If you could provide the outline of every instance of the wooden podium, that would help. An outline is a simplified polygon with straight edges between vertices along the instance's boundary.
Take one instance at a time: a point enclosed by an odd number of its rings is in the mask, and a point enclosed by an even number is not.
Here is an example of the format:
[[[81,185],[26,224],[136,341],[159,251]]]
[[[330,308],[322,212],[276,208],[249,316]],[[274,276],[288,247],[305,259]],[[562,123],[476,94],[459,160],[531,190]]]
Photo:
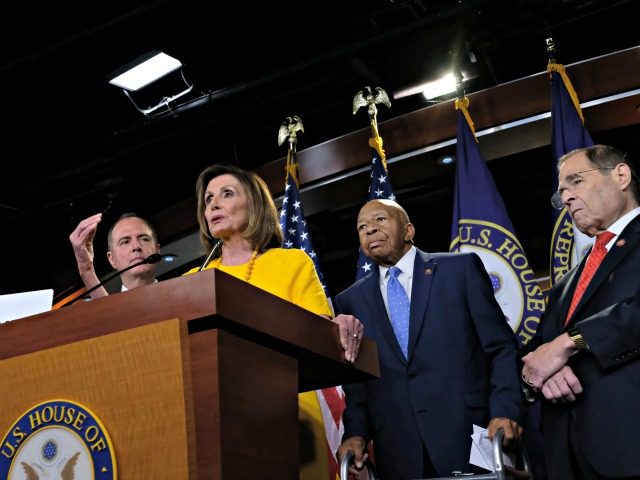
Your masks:
[[[116,458],[118,479],[297,479],[299,474],[298,393],[378,377],[377,345],[365,337],[356,364],[346,363],[339,342],[337,325],[222,272],[209,270],[197,273],[0,325],[0,435],[4,436],[18,417],[33,406],[56,398],[80,403],[97,415],[110,436]]]

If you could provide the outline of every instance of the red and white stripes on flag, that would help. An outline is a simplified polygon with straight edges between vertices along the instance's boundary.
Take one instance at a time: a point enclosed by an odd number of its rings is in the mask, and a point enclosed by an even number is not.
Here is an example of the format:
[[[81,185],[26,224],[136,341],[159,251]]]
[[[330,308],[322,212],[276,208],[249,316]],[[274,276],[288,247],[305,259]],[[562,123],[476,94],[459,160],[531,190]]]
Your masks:
[[[314,262],[318,276],[324,288],[330,303],[330,297],[321,272],[318,259],[315,253],[307,227],[298,188],[296,155],[294,150],[290,150],[287,159],[287,176],[285,184],[285,196],[280,214],[281,226],[284,238],[282,248],[298,248],[304,250]],[[341,387],[337,386],[316,391],[326,436],[329,480],[335,480],[339,478],[339,466],[336,459],[335,454],[341,442],[343,432],[342,413],[345,407],[344,394]],[[296,221],[292,222],[293,217]]]
[[[341,386],[322,389],[317,391],[321,411],[326,435],[329,461],[330,479],[334,480],[339,477],[339,466],[335,454],[341,442],[344,431],[344,427],[342,421],[342,414],[345,406],[344,393]]]

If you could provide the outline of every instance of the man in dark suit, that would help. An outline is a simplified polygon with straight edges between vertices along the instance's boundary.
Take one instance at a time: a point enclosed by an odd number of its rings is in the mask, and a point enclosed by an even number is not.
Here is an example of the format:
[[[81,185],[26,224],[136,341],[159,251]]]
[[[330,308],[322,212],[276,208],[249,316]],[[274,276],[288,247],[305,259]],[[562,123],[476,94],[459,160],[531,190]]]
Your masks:
[[[556,208],[567,208],[577,228],[585,234],[597,237],[594,248],[578,267],[569,272],[550,290],[548,306],[527,354],[523,358],[522,378],[532,393],[542,394],[542,425],[547,470],[551,479],[640,479],[640,232],[639,183],[632,166],[622,153],[611,147],[598,145],[573,151],[559,158],[559,189],[551,200]],[[597,251],[601,251],[602,262],[597,266]],[[595,272],[589,281],[589,271]]]
[[[469,472],[474,470],[469,464],[473,424],[487,428],[491,438],[500,427],[504,429],[506,443],[520,436],[524,408],[517,362],[517,341],[494,297],[490,280],[479,257],[475,254],[425,253],[413,247],[414,228],[405,210],[394,201],[374,200],[364,205],[358,216],[357,225],[361,249],[379,265],[369,274],[335,297],[335,305],[338,312],[355,315],[363,323],[365,334],[377,343],[380,366],[380,379],[345,386],[346,406],[343,417],[345,432],[337,454],[340,461],[348,450],[354,452],[354,464],[349,468],[352,473],[363,466],[368,442],[372,440],[378,474],[382,480],[400,480],[451,475],[454,470]],[[408,332],[398,340],[392,325],[395,309],[388,301],[397,294],[388,289],[390,266],[401,270],[397,277],[409,299]]]

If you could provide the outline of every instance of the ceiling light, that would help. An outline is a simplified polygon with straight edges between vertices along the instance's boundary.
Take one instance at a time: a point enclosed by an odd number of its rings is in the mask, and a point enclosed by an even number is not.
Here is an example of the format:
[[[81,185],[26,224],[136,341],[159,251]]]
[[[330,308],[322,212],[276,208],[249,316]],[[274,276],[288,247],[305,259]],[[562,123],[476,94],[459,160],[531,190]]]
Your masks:
[[[455,156],[453,155],[445,155],[438,158],[437,163],[444,166],[446,165],[450,165],[454,163],[455,163]]]
[[[113,85],[121,88],[137,110],[144,114],[148,115],[162,107],[168,107],[170,102],[190,92],[194,88],[186,80],[182,71],[182,63],[175,58],[160,51],[154,51],[140,57],[117,70],[110,75],[108,82]],[[141,95],[137,102],[133,97],[133,93],[138,92],[149,85],[163,83],[150,94],[146,92],[147,100],[153,103],[148,107],[140,107]],[[175,76],[174,72],[179,75],[177,86],[174,79],[171,85],[169,79]]]
[[[108,81],[111,84],[120,87],[129,91],[137,91],[176,70],[182,67],[182,63],[178,60],[162,52],[152,52],[141,57],[118,70],[122,72]]]
[[[427,100],[439,97],[451,93],[456,92],[456,79],[453,73],[448,73],[439,79],[425,84],[422,87],[422,94]]]
[[[451,93],[456,92],[456,78],[454,73],[448,73],[436,80],[416,85],[394,93],[393,96],[396,99],[406,97],[420,93],[428,100],[444,96]],[[463,73],[463,81],[467,80],[469,76]]]

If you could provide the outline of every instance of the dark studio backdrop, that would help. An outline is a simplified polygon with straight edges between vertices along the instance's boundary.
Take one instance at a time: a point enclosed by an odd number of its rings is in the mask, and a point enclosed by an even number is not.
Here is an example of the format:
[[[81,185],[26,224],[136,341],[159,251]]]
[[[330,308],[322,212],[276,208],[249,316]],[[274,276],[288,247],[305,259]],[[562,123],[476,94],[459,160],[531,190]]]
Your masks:
[[[504,90],[544,71],[548,60],[544,38],[554,37],[558,62],[568,66],[639,46],[632,1],[566,0],[500,2],[492,1],[382,1],[322,2],[300,8],[162,0],[136,3],[121,2],[69,12],[57,5],[42,5],[34,12],[28,4],[6,3],[2,5],[3,38],[0,71],[2,99],[2,172],[0,176],[1,271],[0,294],[53,287],[57,297],[79,286],[69,235],[81,219],[100,210],[106,212],[96,243],[98,273],[110,272],[105,256],[107,226],[123,212],[133,211],[154,221],[166,252],[182,240],[181,267],[165,276],[178,275],[201,259],[193,241],[195,230],[194,184],[200,170],[214,162],[230,162],[265,175],[278,202],[284,186],[284,146],[277,146],[278,128],[287,115],[300,115],[305,127],[298,144],[304,206],[311,235],[329,291],[334,295],[354,281],[357,256],[356,213],[366,198],[370,152],[367,142],[369,121],[364,109],[352,114],[352,98],[366,86],[385,88],[391,98],[391,108],[379,106],[378,122],[389,161],[389,174],[398,200],[406,207],[417,229],[416,245],[427,251],[449,250],[454,166],[438,166],[438,157],[456,151],[446,125],[455,133],[455,114],[450,96],[433,105],[417,94],[401,98],[399,92],[430,79],[452,63],[465,73],[465,90],[471,99],[470,112],[480,131],[523,119],[517,107],[531,101],[535,94],[524,87],[509,99],[483,93]],[[547,121],[533,122],[527,136],[496,132],[478,138],[518,236],[538,277],[548,275],[549,209],[551,162]],[[195,86],[192,94],[150,118],[138,113],[120,90],[107,83],[106,75],[140,55],[159,48],[182,60],[186,79]],[[640,102],[637,92],[611,109],[586,109],[587,126],[596,142],[611,144],[640,159]],[[606,97],[640,88],[637,53],[628,64],[615,66],[624,87],[608,86]],[[601,88],[596,71],[572,78],[581,100],[597,100]],[[549,104],[524,116],[548,112]]]

